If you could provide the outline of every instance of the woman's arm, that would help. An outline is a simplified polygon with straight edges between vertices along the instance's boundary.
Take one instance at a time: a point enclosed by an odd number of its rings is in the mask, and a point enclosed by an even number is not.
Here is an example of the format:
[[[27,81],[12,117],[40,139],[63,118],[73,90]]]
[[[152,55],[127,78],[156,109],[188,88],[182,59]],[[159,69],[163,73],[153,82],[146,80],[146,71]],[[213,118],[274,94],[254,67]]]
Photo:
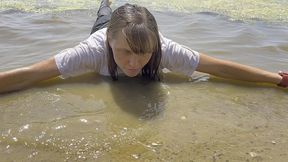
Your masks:
[[[4,72],[0,72],[0,93],[8,92],[13,91],[19,90],[27,87],[37,82],[49,79],[60,75],[60,73],[56,65],[55,60],[53,57],[49,59],[35,64],[30,66]]]
[[[200,59],[199,64],[196,70],[202,72],[208,73],[217,76],[225,78],[234,79],[245,81],[254,82],[264,82],[269,83],[278,84],[282,82],[282,78],[279,74],[270,72],[256,68],[249,66],[244,65],[229,61],[226,61],[218,59],[208,56],[204,54],[200,54]]]

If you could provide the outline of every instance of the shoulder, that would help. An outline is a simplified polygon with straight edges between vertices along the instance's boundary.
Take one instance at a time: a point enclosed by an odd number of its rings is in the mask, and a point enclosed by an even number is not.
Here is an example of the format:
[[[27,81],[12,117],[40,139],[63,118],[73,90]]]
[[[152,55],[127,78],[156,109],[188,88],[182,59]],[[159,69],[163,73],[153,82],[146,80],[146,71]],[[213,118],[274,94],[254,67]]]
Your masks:
[[[163,36],[164,35],[160,32],[159,31],[159,36],[161,44],[162,52],[164,48],[165,49],[166,49],[169,43],[169,41],[172,41]]]
[[[101,29],[93,33],[91,36],[95,38],[106,38],[106,36],[107,28],[102,28],[104,29]]]
[[[104,54],[105,56],[108,50],[107,49],[106,39],[107,41],[106,34],[107,28],[103,28],[103,29],[97,31],[91,35],[86,39],[84,41],[80,42],[78,46],[76,46],[71,50],[75,50],[77,49],[85,52],[90,55],[96,55],[99,57],[104,57]]]
[[[171,71],[178,72],[183,74],[189,76],[193,73],[198,65],[199,61],[199,53],[185,46],[166,38],[160,33],[159,34],[161,42],[162,55],[161,64],[161,68],[166,68],[170,70]]]
[[[106,34],[107,28],[104,28],[95,32],[91,35],[90,36],[90,37],[85,41],[91,45],[95,45],[94,46],[96,45],[97,47],[101,47],[105,48],[106,44],[106,40],[107,40]]]
[[[176,53],[180,51],[183,47],[183,46],[172,40],[164,36],[163,35],[163,34],[159,32],[159,34],[161,45],[162,54],[164,55],[169,54],[175,53],[176,51]]]

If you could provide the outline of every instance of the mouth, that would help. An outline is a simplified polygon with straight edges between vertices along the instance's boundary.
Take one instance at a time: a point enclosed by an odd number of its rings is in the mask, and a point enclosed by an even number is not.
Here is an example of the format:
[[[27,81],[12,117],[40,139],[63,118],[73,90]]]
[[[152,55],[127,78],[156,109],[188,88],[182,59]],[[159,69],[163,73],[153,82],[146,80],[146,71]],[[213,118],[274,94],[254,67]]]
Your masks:
[[[141,69],[127,69],[127,73],[132,76],[134,76],[138,74],[140,70]]]
[[[132,72],[136,72],[140,70],[138,69],[128,69],[128,71]]]

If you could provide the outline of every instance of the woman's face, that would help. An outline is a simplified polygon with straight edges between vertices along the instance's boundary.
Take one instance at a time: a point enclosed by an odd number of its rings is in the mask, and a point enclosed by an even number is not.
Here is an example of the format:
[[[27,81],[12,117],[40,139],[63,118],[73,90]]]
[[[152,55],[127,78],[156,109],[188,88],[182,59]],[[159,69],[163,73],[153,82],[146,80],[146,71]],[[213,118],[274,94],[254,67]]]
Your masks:
[[[119,32],[115,38],[110,39],[109,43],[112,49],[113,53],[114,59],[119,68],[128,76],[131,77],[137,76],[141,71],[144,66],[148,63],[152,55],[152,53],[139,54],[135,54],[131,49],[128,44],[122,32]]]

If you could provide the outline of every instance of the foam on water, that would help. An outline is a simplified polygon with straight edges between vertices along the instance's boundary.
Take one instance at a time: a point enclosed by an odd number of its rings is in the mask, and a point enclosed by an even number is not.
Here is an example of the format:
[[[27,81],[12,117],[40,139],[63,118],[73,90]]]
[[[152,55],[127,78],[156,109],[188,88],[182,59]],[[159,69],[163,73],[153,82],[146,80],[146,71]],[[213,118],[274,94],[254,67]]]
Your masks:
[[[134,3],[148,7],[150,9],[158,11],[167,11],[188,13],[199,12],[213,12],[231,17],[231,19],[236,20],[260,20],[276,22],[288,22],[288,1],[282,0],[240,0],[236,1],[232,0],[207,0],[203,1],[193,0],[160,0],[156,1],[148,0],[113,0],[113,8],[117,7],[128,2],[130,3]],[[60,1],[51,0],[1,0],[0,5],[0,10],[14,9],[29,12],[59,12],[67,10],[90,9],[96,9],[99,5],[99,0],[58,0]]]

